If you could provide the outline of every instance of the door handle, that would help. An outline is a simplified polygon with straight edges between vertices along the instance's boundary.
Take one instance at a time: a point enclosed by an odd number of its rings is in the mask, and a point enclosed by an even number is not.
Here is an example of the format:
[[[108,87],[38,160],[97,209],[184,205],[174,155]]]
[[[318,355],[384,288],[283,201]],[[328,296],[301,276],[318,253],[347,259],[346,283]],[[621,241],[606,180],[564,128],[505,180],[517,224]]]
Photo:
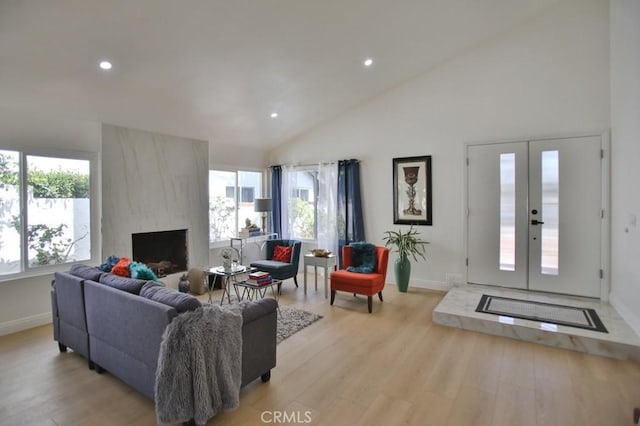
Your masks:
[[[544,222],[536,220],[537,219],[532,219],[531,221],[531,225],[540,225],[544,224]]]

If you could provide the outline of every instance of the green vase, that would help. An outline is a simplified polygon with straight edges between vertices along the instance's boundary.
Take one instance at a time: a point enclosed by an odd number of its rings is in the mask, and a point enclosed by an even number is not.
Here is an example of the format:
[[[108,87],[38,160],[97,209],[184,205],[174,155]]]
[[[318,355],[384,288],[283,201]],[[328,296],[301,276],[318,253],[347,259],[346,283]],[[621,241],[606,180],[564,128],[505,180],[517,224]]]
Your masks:
[[[394,269],[395,277],[398,289],[401,292],[407,292],[411,271],[411,264],[408,258],[399,258],[395,260]]]

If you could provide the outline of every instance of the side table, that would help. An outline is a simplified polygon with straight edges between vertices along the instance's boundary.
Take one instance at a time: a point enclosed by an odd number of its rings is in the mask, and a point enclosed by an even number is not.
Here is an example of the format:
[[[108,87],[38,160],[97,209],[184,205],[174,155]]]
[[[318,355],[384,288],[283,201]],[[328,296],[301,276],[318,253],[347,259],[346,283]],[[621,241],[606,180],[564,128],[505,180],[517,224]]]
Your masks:
[[[324,268],[324,294],[325,298],[328,298],[328,280],[329,268],[332,267],[335,271],[337,268],[337,258],[332,254],[325,257],[315,256],[312,254],[306,254],[304,257],[304,290],[305,296],[307,291],[307,266],[314,266],[315,285],[315,289],[317,292],[317,277],[318,267]]]

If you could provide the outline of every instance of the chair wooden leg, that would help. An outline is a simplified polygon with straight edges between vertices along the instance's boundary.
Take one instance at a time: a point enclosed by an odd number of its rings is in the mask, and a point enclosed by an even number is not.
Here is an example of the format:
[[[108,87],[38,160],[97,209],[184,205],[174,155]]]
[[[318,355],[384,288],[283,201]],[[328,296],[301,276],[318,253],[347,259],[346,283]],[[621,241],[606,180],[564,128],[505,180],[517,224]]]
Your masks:
[[[331,305],[333,305],[335,298],[336,290],[332,289],[331,292],[330,306]]]
[[[372,296],[368,296],[368,309],[369,313],[372,313]]]
[[[378,294],[378,296],[381,302],[383,302],[382,292],[380,291]]]
[[[297,276],[295,276],[293,277],[295,285],[297,287],[298,287],[297,278]]]

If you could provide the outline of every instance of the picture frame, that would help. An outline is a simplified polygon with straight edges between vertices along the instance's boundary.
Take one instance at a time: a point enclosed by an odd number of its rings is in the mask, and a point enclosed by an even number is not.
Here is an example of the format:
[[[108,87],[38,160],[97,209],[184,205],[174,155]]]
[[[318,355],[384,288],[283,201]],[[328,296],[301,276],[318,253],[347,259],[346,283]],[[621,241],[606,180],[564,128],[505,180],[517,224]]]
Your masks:
[[[425,225],[432,226],[432,180],[431,155],[428,156],[420,156],[397,158],[393,158],[393,198],[394,224]]]

